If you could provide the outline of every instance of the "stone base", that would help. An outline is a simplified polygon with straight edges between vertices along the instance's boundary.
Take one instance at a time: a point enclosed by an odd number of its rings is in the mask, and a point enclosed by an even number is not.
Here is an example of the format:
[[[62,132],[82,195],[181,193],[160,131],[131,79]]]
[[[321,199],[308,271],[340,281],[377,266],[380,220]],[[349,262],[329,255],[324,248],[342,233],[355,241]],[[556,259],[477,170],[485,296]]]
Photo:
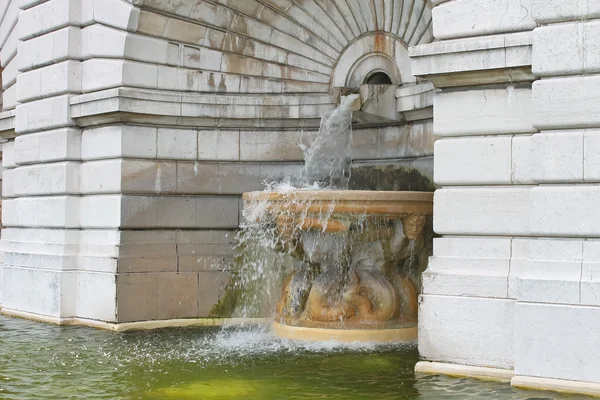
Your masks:
[[[333,340],[346,343],[361,342],[379,342],[383,343],[404,342],[416,342],[418,333],[417,327],[394,329],[353,330],[330,329],[312,328],[288,326],[273,322],[272,325],[272,331],[275,336],[287,339],[309,341],[326,341]]]
[[[510,383],[514,387],[527,390],[548,391],[585,395],[600,398],[600,383],[585,382],[581,381],[554,379],[529,376],[514,376],[514,370],[484,367],[478,367],[465,365],[446,363],[421,361],[417,363],[415,370],[417,373],[430,374],[440,374],[455,377],[466,377],[476,379]]]
[[[483,380],[486,380],[509,383],[514,375],[514,370],[472,366],[447,363],[421,361],[416,364],[415,370],[417,373],[430,374],[440,374],[455,377],[466,377]]]
[[[564,393],[579,394],[600,398],[600,383],[595,383],[578,381],[544,378],[528,376],[514,376],[511,381],[511,385],[518,388],[532,390],[544,390]]]
[[[169,328],[212,326],[231,326],[247,324],[255,324],[268,323],[269,319],[255,318],[201,318],[158,320],[144,321],[124,323],[110,323],[102,321],[80,318],[58,318],[8,309],[4,308],[0,308],[0,314],[11,317],[15,317],[40,322],[64,326],[83,326],[116,332],[120,332]]]

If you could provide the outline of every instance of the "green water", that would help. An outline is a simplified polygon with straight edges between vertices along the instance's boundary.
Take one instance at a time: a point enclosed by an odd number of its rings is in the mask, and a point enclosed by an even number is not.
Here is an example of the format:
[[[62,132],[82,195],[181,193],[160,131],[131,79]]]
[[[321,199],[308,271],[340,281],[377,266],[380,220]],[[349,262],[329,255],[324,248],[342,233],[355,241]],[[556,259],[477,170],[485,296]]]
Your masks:
[[[440,376],[415,376],[413,370],[419,356],[414,346],[374,347],[341,346],[330,343],[317,344],[299,343],[273,339],[268,333],[259,330],[181,329],[119,334],[78,327],[59,327],[0,316],[0,399],[216,399],[432,399],[583,399],[585,397],[513,390],[507,385],[463,379],[453,379]]]

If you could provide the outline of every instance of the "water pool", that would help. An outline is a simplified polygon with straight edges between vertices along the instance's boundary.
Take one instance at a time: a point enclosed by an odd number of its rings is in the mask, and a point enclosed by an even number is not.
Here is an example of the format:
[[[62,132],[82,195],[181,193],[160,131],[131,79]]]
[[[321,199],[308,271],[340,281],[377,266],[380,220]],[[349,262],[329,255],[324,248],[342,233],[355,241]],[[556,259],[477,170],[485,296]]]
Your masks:
[[[208,399],[426,399],[585,399],[585,397],[515,390],[504,384],[434,376],[415,376],[414,369],[418,356],[416,346],[343,346],[330,343],[316,344],[298,343],[275,339],[262,330],[205,328],[179,329],[118,334],[81,327],[60,327],[0,316],[0,399]]]

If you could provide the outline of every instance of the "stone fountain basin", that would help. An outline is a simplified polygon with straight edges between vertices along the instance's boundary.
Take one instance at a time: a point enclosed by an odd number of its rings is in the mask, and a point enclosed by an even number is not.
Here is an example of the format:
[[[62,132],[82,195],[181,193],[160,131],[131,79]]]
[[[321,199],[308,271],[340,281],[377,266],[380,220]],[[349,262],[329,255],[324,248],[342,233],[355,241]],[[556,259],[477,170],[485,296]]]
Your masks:
[[[332,251],[323,250],[320,261],[314,258],[314,251],[305,251],[304,238],[312,231],[318,235],[318,241],[327,243],[327,237],[339,237],[353,249],[362,249],[361,243],[368,245],[377,241],[382,251],[372,266],[361,266],[352,260],[364,260],[360,253],[348,252],[347,262],[361,277],[358,297],[328,298],[329,292],[320,290],[328,285],[315,285],[316,281],[328,282],[329,276],[327,272],[307,280],[312,281],[307,296],[291,295],[297,286],[292,283],[301,273],[293,271],[284,285],[273,325],[273,332],[278,336],[291,339],[310,340],[370,341],[411,341],[416,339],[417,303],[418,292],[409,279],[394,267],[407,257],[408,245],[423,237],[426,224],[433,211],[433,192],[332,190],[295,190],[291,191],[265,191],[244,193],[243,197],[250,221],[274,227],[283,246],[281,250],[310,264],[331,265]],[[369,290],[374,282],[369,276],[378,276],[379,282],[384,279],[389,299],[394,298],[395,309],[391,307],[392,302],[379,302],[377,293]],[[360,302],[367,305],[363,310],[351,307]],[[387,313],[377,311],[390,309],[396,311]],[[299,309],[293,304],[303,304]],[[304,299],[298,303],[293,299]],[[256,213],[250,212],[256,207]]]
[[[433,192],[388,191],[335,190],[297,190],[293,191],[262,191],[243,193],[244,202],[264,203],[271,215],[279,216],[277,222],[280,227],[297,222],[302,230],[315,229],[320,229],[325,232],[348,231],[351,223],[359,217],[368,216],[372,218],[392,220],[402,219],[406,236],[411,239],[415,239],[420,232],[425,217],[433,214]],[[323,225],[323,215],[327,215],[325,225]],[[294,221],[295,216],[302,219]]]

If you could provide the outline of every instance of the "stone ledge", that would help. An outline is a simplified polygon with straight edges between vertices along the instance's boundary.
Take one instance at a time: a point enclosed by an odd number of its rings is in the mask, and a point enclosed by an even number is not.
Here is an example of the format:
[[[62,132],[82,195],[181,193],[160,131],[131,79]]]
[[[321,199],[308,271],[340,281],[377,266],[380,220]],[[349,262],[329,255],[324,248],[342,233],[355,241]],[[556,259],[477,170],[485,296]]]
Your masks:
[[[410,48],[409,53],[412,60],[413,75],[432,81],[436,87],[463,86],[509,82],[523,82],[535,80],[535,76],[531,73],[532,32],[515,33],[463,39],[450,40],[422,45]]]
[[[199,318],[145,321],[124,323],[112,323],[96,320],[74,317],[76,318],[61,318],[46,316],[38,314],[3,308],[0,308],[0,314],[11,317],[14,317],[63,326],[83,326],[116,332],[120,332],[161,329],[166,328],[221,326],[232,326],[248,324],[260,324],[270,322],[270,319],[256,318]]]
[[[7,138],[11,138],[16,136],[15,131],[16,114],[16,110],[11,110],[0,113],[0,137]]]
[[[274,127],[279,128],[318,127],[323,114],[334,109],[335,106],[330,95],[261,95],[193,94],[125,88],[116,88],[72,97],[71,102],[72,118],[77,120],[81,127],[122,121],[166,125],[204,127],[226,127],[239,128]]]
[[[421,361],[416,364],[415,372],[426,374],[441,374],[453,377],[466,377],[483,380],[487,380],[501,382],[510,382],[514,375],[514,370],[504,369],[483,367],[446,363]]]
[[[395,96],[397,100],[397,112],[402,113],[407,121],[411,121],[423,119],[429,119],[433,118],[434,87],[431,81],[414,85],[406,86],[402,86],[397,89]]]
[[[579,394],[595,397],[600,397],[600,384],[596,383],[546,378],[535,377],[531,376],[517,376],[512,377],[511,384],[513,386],[521,389],[532,390],[545,390],[564,393]]]

